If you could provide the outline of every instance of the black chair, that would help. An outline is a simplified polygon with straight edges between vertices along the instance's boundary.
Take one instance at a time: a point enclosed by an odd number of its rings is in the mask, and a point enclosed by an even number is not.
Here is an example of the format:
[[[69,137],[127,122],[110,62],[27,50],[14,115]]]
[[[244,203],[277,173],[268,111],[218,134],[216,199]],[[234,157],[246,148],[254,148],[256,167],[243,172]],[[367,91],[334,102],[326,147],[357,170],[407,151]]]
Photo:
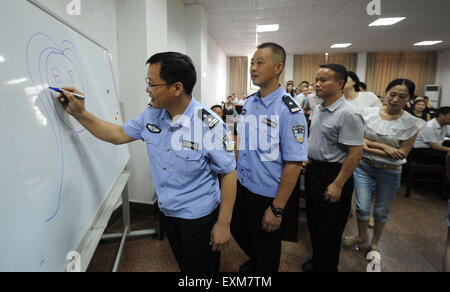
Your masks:
[[[420,183],[424,184],[431,183],[439,183],[441,186],[441,195],[443,200],[449,200],[448,186],[447,171],[445,166],[435,165],[429,165],[417,162],[414,156],[414,149],[413,149],[407,159],[408,163],[405,165],[406,177],[406,190],[405,197],[409,198],[413,187],[415,183]]]

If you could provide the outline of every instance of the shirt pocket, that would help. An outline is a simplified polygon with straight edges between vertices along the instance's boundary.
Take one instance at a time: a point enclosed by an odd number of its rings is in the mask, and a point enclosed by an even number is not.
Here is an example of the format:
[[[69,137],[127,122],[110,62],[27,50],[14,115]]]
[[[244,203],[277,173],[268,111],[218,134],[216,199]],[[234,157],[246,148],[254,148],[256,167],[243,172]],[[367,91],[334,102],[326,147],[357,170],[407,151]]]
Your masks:
[[[204,160],[202,156],[202,151],[200,151],[181,149],[183,150],[175,151],[176,159],[175,163],[175,167],[178,171],[178,173],[188,177],[193,177],[198,176],[201,171],[203,170],[204,166]]]
[[[161,134],[151,133],[147,131],[142,135],[146,144],[149,157],[154,157],[159,155],[158,153],[160,149],[161,139]]]
[[[331,125],[330,125],[323,123],[322,122],[322,127],[321,131],[325,142],[332,145],[336,145],[338,142],[339,134],[338,129]]]
[[[280,144],[279,125],[275,128],[270,127],[264,124],[260,126],[257,130],[254,130],[254,133],[258,133],[257,142],[257,147],[259,154],[260,152],[260,157],[261,161],[265,162],[274,161],[278,160],[280,153]]]

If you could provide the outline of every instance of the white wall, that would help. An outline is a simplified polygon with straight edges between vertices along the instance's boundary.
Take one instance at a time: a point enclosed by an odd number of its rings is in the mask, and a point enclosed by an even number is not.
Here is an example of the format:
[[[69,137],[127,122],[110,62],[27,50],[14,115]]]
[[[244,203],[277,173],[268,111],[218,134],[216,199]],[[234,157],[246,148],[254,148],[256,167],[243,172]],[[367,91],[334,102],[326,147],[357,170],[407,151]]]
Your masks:
[[[190,5],[186,5],[184,9],[185,13],[186,41],[186,54],[190,56],[194,64],[197,74],[197,82],[192,94],[198,101],[202,102],[202,99],[207,96],[206,84],[206,80],[208,68],[207,61],[208,63],[208,34],[206,13],[200,4],[194,4]]]
[[[294,80],[294,55],[292,54],[287,54],[286,57],[286,61],[284,71],[285,76],[284,81],[285,81],[283,85],[282,83],[283,88],[286,88],[286,85],[287,81],[292,80]],[[295,86],[297,85],[296,83]]]
[[[358,76],[361,82],[366,82],[367,58],[367,53],[365,52],[361,53],[358,53],[357,57],[357,61],[356,72],[355,72]]]
[[[208,68],[206,82],[206,96],[202,98],[202,102],[205,106],[210,107],[217,104],[220,105],[222,101],[226,100],[227,88],[227,76],[228,72],[227,69],[227,56],[212,37],[208,34]]]
[[[147,67],[145,64],[149,57],[148,52],[147,33],[146,4],[146,0],[117,0],[117,14],[118,32],[117,36],[119,47],[120,89],[120,98],[124,105],[125,122],[135,118],[143,112],[149,102],[149,98],[145,91],[145,84],[144,79],[147,73]],[[153,184],[150,174],[148,158],[146,151],[146,145],[140,141],[129,144],[131,156],[128,168],[131,174],[128,186],[130,201],[137,202],[148,203],[154,201],[155,195]]]
[[[186,20],[184,10],[184,4],[179,0],[168,0],[167,3],[167,24],[168,50],[185,54],[186,52],[186,26],[185,24]]]
[[[154,54],[167,51],[168,36],[167,23],[167,0],[145,0],[145,10],[146,32],[145,37],[147,41],[147,54],[149,58]],[[130,3],[130,0],[126,1]]]
[[[438,52],[438,59],[437,80],[437,84],[440,84],[442,89],[441,94],[441,106],[450,106],[450,49],[445,50]]]

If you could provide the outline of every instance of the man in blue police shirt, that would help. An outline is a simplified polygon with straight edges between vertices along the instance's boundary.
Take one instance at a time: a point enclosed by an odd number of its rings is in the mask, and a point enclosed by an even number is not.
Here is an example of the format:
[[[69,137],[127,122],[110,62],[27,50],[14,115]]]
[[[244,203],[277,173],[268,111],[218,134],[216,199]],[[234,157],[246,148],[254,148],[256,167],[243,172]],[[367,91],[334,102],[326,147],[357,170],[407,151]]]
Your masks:
[[[181,272],[218,272],[220,262],[220,252],[231,238],[230,224],[236,193],[236,168],[232,135],[223,122],[211,111],[195,100],[191,94],[196,81],[196,72],[190,57],[177,53],[161,53],[153,56],[148,60],[147,92],[151,98],[151,105],[137,118],[122,126],[108,123],[99,119],[85,110],[83,101],[75,98],[70,92],[81,93],[73,88],[62,88],[70,91],[59,97],[63,107],[97,138],[117,145],[131,142],[139,139],[145,141],[160,209],[168,218],[167,230],[169,241]],[[218,176],[222,176],[222,187],[220,191]]]
[[[303,166],[303,162],[307,160],[307,125],[303,112],[294,99],[286,94],[279,82],[279,78],[284,68],[286,53],[284,49],[275,43],[266,43],[259,46],[251,61],[251,77],[254,84],[260,87],[260,91],[247,99],[243,109],[238,129],[238,189],[235,207],[232,218],[231,229],[233,236],[250,259],[239,268],[241,272],[277,272],[280,264],[282,232],[280,228],[285,207],[294,189]]]

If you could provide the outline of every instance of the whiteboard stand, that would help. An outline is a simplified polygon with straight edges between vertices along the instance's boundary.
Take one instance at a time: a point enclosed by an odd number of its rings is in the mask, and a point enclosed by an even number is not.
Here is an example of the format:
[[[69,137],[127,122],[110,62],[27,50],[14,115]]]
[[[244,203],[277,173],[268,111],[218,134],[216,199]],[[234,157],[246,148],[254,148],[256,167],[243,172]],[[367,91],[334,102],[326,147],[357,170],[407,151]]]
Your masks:
[[[81,266],[79,270],[84,272],[86,271],[102,237],[108,224],[110,218],[124,189],[126,188],[130,175],[130,171],[123,171],[118,177],[99,209],[94,219],[93,219],[83,237],[75,249],[79,256],[78,258]],[[72,264],[71,262],[66,262],[65,270],[67,272],[68,266]]]
[[[124,233],[119,233],[107,234],[103,235],[101,239],[117,239],[121,238],[120,246],[118,251],[113,269],[113,272],[118,272],[119,267],[122,255],[124,246],[127,238],[130,237],[135,237],[151,235],[156,235],[156,229],[153,229],[134,231],[131,230],[130,210],[129,205],[128,186],[126,185],[122,193],[122,205],[123,215]]]

